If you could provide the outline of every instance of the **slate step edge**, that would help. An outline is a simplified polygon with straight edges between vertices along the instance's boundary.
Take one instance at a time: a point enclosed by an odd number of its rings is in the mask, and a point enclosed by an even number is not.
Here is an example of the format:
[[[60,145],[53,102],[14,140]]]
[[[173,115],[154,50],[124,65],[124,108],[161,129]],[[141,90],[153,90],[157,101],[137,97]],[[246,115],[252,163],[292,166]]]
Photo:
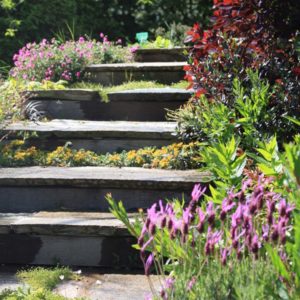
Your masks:
[[[35,213],[0,213],[0,234],[29,234],[69,236],[104,236],[108,237],[119,236],[129,237],[131,236],[125,226],[110,213],[96,213],[82,212],[78,213],[70,212],[39,212]]]
[[[95,167],[22,167],[18,168],[0,168],[0,187],[15,186],[60,186],[64,187],[69,186],[78,187],[125,188],[148,189],[167,189],[171,190],[190,189],[196,183],[205,182],[209,176],[208,172],[201,172],[194,170],[183,171],[137,168]]]
[[[157,102],[168,101],[176,101],[180,100],[187,101],[192,94],[191,90],[180,89],[170,88],[152,88],[148,89],[138,89],[122,91],[108,93],[108,100],[111,101],[153,101]],[[45,90],[29,91],[26,93],[29,101],[38,99],[39,100],[53,100],[76,101],[86,101],[101,100],[99,93],[90,89],[66,89],[64,90]]]
[[[174,135],[176,127],[176,122],[147,122],[139,121],[141,122],[129,121],[91,121],[71,120],[55,119],[47,122],[38,122],[26,121],[13,123],[3,128],[2,129],[3,133],[11,132],[35,132],[39,135],[49,135],[59,137],[78,138],[82,137],[87,138],[97,138],[106,137],[113,138],[117,137],[122,138],[132,137],[137,138],[144,138],[153,139],[160,138],[174,140]],[[12,133],[9,138],[16,137]]]
[[[86,67],[85,71],[88,72],[111,71],[111,72],[130,71],[132,72],[137,71],[137,72],[144,71],[154,71],[158,72],[171,71],[182,71],[184,66],[188,65],[187,64],[186,62],[151,62],[149,63],[127,63],[105,64],[93,64],[87,67]]]

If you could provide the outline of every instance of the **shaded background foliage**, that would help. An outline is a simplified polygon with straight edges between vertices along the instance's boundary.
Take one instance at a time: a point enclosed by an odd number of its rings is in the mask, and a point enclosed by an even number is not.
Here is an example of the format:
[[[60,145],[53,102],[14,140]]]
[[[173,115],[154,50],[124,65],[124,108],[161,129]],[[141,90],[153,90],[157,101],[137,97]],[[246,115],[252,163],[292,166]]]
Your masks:
[[[113,39],[121,37],[128,41],[134,41],[136,32],[147,31],[153,34],[156,28],[161,27],[168,28],[173,22],[191,26],[197,20],[201,20],[202,24],[207,24],[212,2],[205,0],[154,0],[150,1],[132,0],[52,0],[48,1],[42,0],[2,0],[0,3],[0,61],[4,64],[11,64],[11,58],[14,53],[26,43],[35,41],[39,42],[44,38],[51,38],[57,34],[66,38],[70,38],[70,33],[68,27],[75,33],[75,37],[86,34],[92,37],[97,37],[100,32],[103,32]],[[7,32],[8,27],[12,29],[12,32]]]

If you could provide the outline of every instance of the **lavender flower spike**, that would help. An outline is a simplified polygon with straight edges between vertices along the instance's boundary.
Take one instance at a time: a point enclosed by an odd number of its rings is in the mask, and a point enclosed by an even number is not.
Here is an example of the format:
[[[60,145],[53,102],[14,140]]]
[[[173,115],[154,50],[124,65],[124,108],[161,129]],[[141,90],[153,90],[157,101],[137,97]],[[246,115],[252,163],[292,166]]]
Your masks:
[[[193,189],[191,196],[192,197],[192,201],[197,201],[195,202],[199,201],[200,197],[205,193],[206,189],[206,187],[202,187],[204,188],[201,190],[201,186],[200,184],[196,184]]]

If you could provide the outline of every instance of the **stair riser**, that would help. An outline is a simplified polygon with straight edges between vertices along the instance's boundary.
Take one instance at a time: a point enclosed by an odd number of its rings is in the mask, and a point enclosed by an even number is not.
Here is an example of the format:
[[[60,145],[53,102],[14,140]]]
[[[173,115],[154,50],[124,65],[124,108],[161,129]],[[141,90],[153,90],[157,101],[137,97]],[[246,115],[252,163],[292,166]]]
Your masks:
[[[44,235],[13,234],[0,234],[0,247],[1,251],[0,260],[1,264],[41,265],[59,265],[97,267],[122,268],[141,268],[142,264],[139,258],[138,252],[130,246],[136,242],[135,238],[128,237],[124,237],[70,236]]]
[[[30,106],[34,106],[37,111],[41,113],[38,114],[44,116],[50,119],[64,119],[83,120],[106,121],[114,120],[121,121],[166,121],[166,109],[171,110],[176,110],[188,100],[187,98],[180,101],[174,101],[158,102],[144,101],[116,102],[104,103],[100,101],[84,101],[42,100],[37,99],[29,101]],[[30,118],[34,117],[34,113],[27,111],[26,117]]]
[[[190,197],[190,193],[194,184],[179,185],[177,189],[142,189],[138,187],[134,188],[107,188],[71,187],[57,186],[53,187],[41,186],[18,186],[0,187],[0,212],[5,213],[27,213],[39,211],[70,211],[103,212],[108,211],[108,204],[104,197],[110,192],[114,199],[123,201],[125,207],[128,211],[135,212],[140,208],[148,208],[154,203],[161,199],[172,199],[177,198],[182,199],[182,195],[187,201]]]
[[[125,82],[132,81],[139,81],[143,80],[148,81],[155,81],[164,84],[170,84],[175,83],[181,81],[184,77],[185,73],[183,70],[157,71],[153,70],[145,71],[144,70],[138,71],[118,71],[117,69],[114,71],[104,71],[106,70],[100,71],[91,69],[87,69],[87,80],[95,83],[99,83],[105,86],[114,85],[119,85]]]

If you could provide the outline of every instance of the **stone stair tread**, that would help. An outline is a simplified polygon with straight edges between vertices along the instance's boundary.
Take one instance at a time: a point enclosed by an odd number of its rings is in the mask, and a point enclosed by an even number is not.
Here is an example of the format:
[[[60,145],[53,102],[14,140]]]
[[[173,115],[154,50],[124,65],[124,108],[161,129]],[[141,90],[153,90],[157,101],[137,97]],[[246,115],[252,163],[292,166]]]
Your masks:
[[[91,121],[73,120],[55,119],[50,121],[42,121],[37,122],[27,121],[15,122],[4,128],[3,131],[28,131],[40,133],[60,133],[66,135],[72,135],[79,136],[83,134],[86,136],[86,134],[96,135],[99,137],[103,135],[105,136],[109,135],[110,137],[121,136],[125,132],[127,137],[132,134],[133,136],[140,135],[143,137],[149,136],[149,135],[154,137],[158,135],[160,137],[163,135],[170,136],[174,133],[176,126],[176,122],[147,122],[125,121]]]
[[[203,178],[208,176],[209,174],[205,172],[202,173],[196,170],[189,170],[185,171],[171,170],[152,169],[128,167],[121,168],[111,167],[22,167],[18,168],[0,168],[0,186],[6,186],[31,185],[29,186],[41,185],[45,186],[50,185],[90,186],[107,186],[111,187],[130,186],[136,186],[140,187],[145,186],[149,187],[153,186],[166,187],[177,187],[197,183],[203,181]]]
[[[168,70],[182,70],[183,67],[187,65],[187,63],[185,62],[148,62],[146,63],[126,63],[104,64],[93,64],[87,67],[85,71],[96,70],[102,71],[111,70],[121,71],[128,70],[133,71],[138,70],[138,71],[142,70],[146,71],[153,70],[159,70],[163,71]]]
[[[150,98],[152,101],[175,101],[183,98],[188,97],[192,95],[193,91],[184,89],[168,87],[162,88],[152,88],[134,89],[119,91],[109,92],[108,95],[109,101],[140,101],[138,102],[149,101]],[[59,100],[72,101],[85,101],[100,100],[100,96],[98,92],[91,89],[72,89],[58,90],[52,89],[54,90],[43,90],[29,91],[30,99],[38,99],[39,101],[46,100],[51,100],[55,101]]]
[[[41,211],[43,212],[29,213],[0,213],[0,234],[9,234],[13,233],[18,234],[50,234],[65,235],[114,236],[130,236],[125,226],[110,213],[97,212],[51,212]]]

